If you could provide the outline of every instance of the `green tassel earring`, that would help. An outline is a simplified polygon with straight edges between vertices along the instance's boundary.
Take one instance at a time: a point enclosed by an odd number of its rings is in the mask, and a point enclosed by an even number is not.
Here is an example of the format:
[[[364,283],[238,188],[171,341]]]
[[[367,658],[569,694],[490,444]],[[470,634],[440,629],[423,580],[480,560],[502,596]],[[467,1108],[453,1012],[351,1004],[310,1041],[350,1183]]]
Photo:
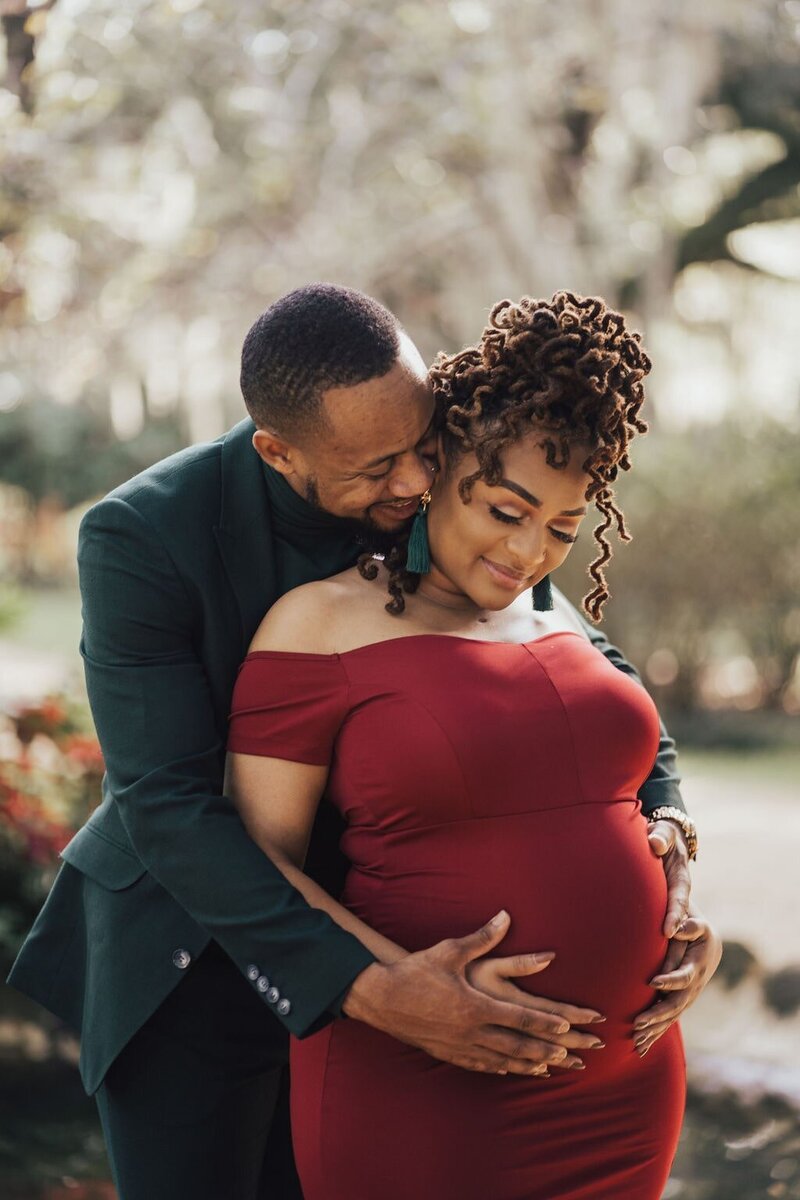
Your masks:
[[[407,549],[407,555],[406,570],[411,573],[422,575],[427,573],[430,569],[430,556],[427,529],[427,508],[431,500],[431,493],[429,489],[420,497],[420,505],[414,518]]]
[[[554,608],[552,592],[549,575],[543,578],[532,590],[533,608],[536,611],[550,611]]]

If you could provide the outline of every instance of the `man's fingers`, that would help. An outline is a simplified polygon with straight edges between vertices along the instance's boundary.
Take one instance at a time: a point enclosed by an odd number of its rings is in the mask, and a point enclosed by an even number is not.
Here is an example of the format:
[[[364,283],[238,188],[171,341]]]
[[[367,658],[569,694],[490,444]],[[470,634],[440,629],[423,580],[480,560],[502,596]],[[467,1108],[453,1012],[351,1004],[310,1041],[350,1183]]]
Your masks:
[[[459,964],[463,965],[485,954],[492,949],[506,936],[510,923],[510,916],[505,910],[501,910],[496,916],[475,932],[460,938],[449,939],[438,945]]]
[[[563,1069],[580,1069],[581,1060],[562,1045],[557,1045],[528,1036],[515,1035],[506,1029],[493,1028],[482,1031],[481,1042],[496,1052],[505,1054],[510,1060],[538,1064],[544,1063],[551,1067]]]
[[[546,1040],[573,1050],[602,1048],[603,1043],[600,1037],[592,1033],[586,1033],[568,1026],[563,1017],[556,1013],[548,1013],[538,1008],[537,998],[529,997],[512,984],[508,984],[505,998],[512,1004],[519,1003],[536,1011],[538,1029],[537,1034]]]
[[[553,1000],[549,998],[526,994],[526,1000],[532,1001],[537,1009],[563,1017],[571,1025],[582,1025],[599,1023],[606,1020],[605,1016],[596,1010],[591,1009]]]
[[[508,1056],[486,1047],[478,1047],[473,1055],[456,1055],[450,1058],[436,1052],[438,1047],[430,1046],[428,1052],[463,1069],[484,1073],[491,1073],[500,1075],[517,1074],[540,1076],[548,1074],[548,1065],[527,1060],[513,1059]]]

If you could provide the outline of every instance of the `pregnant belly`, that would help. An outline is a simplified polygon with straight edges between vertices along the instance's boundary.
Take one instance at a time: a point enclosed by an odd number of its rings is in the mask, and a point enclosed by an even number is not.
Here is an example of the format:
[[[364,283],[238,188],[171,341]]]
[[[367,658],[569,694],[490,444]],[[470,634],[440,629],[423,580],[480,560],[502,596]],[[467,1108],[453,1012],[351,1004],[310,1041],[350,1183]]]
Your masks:
[[[475,819],[376,838],[375,833],[350,829],[344,845],[352,863],[369,862],[369,870],[354,866],[348,876],[343,902],[368,923],[410,951],[425,948],[444,938],[468,934],[505,907],[511,917],[511,928],[496,954],[551,950],[558,956],[546,970],[517,982],[529,992],[599,1009],[609,1018],[602,1037],[629,1031],[630,1020],[653,1001],[655,993],[647,983],[660,968],[668,945],[660,932],[666,909],[666,883],[661,861],[653,855],[646,840],[646,824],[635,801],[613,801],[500,817]]]

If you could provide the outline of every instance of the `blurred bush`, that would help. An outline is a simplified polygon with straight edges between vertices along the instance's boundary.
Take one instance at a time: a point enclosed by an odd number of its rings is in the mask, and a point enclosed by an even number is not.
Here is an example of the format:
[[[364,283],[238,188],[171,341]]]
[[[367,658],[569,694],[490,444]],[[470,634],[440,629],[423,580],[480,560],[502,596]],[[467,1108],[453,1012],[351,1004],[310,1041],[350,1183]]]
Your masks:
[[[59,852],[99,802],[103,760],[86,712],[64,696],[52,696],[35,705],[2,717],[0,728],[0,911],[0,970],[4,976],[42,903],[57,870]]]

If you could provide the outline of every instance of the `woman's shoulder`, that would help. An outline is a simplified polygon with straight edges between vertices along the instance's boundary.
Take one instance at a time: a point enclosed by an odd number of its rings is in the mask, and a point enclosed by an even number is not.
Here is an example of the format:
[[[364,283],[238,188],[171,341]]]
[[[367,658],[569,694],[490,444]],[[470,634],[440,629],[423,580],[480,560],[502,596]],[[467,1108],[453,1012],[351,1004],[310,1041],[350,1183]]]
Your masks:
[[[354,567],[333,577],[299,586],[286,593],[269,609],[257,630],[249,647],[250,651],[277,651],[322,654],[337,654],[342,643],[341,635],[346,624],[358,619],[360,604],[364,602],[365,581]]]

